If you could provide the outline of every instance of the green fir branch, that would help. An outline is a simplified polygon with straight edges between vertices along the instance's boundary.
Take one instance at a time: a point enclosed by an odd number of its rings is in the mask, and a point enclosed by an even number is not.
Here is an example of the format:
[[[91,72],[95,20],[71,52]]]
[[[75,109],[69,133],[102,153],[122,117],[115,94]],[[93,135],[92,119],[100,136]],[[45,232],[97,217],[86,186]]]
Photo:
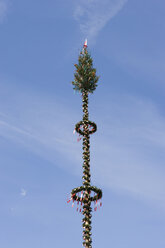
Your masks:
[[[73,89],[82,93],[82,92],[86,91],[89,93],[94,93],[92,92],[96,89],[99,78],[100,77],[96,76],[96,70],[97,69],[93,68],[93,60],[91,56],[88,52],[87,48],[83,48],[83,49],[79,56],[78,60],[78,64],[75,64],[76,71],[74,74],[74,81],[71,83],[75,86],[74,87]]]

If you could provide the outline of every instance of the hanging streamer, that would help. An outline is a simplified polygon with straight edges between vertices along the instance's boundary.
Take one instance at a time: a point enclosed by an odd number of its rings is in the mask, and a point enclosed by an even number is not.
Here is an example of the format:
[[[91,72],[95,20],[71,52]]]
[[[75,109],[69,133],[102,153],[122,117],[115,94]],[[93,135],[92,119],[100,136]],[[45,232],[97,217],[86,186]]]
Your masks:
[[[82,201],[83,195],[83,190],[81,193],[80,201]]]

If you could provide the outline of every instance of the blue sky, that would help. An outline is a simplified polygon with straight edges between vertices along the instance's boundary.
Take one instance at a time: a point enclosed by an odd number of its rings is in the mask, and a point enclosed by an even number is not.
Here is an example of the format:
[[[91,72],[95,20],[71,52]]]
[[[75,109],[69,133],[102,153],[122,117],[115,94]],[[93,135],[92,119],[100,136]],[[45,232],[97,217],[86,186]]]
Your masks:
[[[103,192],[103,206],[101,210],[93,214],[93,247],[133,248],[165,248],[165,242],[165,128],[165,86],[164,82],[165,74],[165,52],[164,48],[165,40],[165,2],[161,0],[157,1],[149,0],[142,1],[128,0],[50,0],[44,1],[0,0],[0,200],[0,248],[27,248],[80,247],[82,242],[81,214],[77,214],[76,210],[66,203],[67,194],[74,188],[81,185],[82,163],[81,142],[77,142],[77,136],[73,134],[74,125],[82,119],[81,100],[80,95],[73,92],[71,83],[73,79],[74,67],[85,39],[88,38],[88,46],[94,60],[94,64],[100,77],[98,88],[90,98],[89,110],[91,120],[97,122],[98,130],[91,138],[91,160],[92,184],[102,188]]]

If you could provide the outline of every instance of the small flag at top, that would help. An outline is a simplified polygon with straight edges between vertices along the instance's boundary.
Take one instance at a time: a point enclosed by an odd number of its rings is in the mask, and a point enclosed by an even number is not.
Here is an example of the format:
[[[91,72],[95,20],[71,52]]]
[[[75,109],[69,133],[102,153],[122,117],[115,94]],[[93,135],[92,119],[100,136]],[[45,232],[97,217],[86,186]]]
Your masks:
[[[85,39],[84,46],[84,48],[87,48],[87,39]]]

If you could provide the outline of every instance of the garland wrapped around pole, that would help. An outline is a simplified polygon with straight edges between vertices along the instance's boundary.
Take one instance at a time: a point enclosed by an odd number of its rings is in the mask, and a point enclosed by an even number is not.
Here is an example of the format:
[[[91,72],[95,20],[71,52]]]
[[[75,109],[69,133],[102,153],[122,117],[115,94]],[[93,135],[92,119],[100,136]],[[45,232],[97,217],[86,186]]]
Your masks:
[[[84,44],[83,49],[79,55],[78,64],[75,64],[76,70],[74,76],[74,80],[72,83],[74,86],[74,90],[79,91],[82,95],[82,99],[83,105],[82,103],[83,113],[83,120],[77,123],[75,127],[75,131],[83,138],[83,186],[81,186],[72,190],[68,202],[72,201],[72,207],[74,204],[74,202],[77,202],[77,211],[82,212],[83,216],[83,246],[87,248],[92,248],[92,244],[91,231],[92,227],[91,224],[92,210],[96,211],[102,204],[101,201],[102,195],[102,191],[96,187],[91,185],[90,162],[90,135],[97,131],[97,125],[89,120],[88,103],[88,99],[89,93],[93,93],[97,86],[97,83],[99,78],[96,74],[96,69],[93,68],[93,61],[90,54],[88,53],[87,46],[87,39]],[[92,208],[92,203],[94,205]]]

